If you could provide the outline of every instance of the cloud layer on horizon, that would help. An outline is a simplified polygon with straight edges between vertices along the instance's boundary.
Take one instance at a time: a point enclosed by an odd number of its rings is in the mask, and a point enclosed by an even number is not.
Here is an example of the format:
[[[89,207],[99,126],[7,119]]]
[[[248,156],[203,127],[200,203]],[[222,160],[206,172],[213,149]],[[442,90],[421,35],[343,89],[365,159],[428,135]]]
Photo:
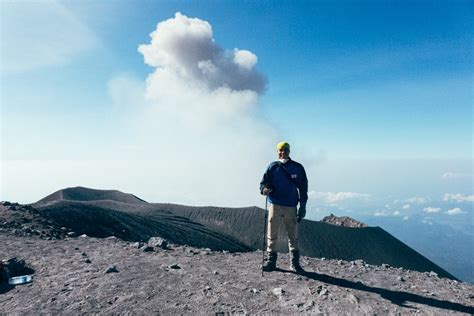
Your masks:
[[[474,202],[474,195],[465,195],[458,193],[454,194],[452,193],[448,193],[444,195],[443,200],[444,201],[452,201],[460,203],[463,202]]]
[[[308,194],[309,198],[319,201],[332,206],[336,206],[338,203],[345,202],[351,200],[360,200],[365,201],[370,198],[370,194],[359,193],[353,192],[323,192],[309,191]]]

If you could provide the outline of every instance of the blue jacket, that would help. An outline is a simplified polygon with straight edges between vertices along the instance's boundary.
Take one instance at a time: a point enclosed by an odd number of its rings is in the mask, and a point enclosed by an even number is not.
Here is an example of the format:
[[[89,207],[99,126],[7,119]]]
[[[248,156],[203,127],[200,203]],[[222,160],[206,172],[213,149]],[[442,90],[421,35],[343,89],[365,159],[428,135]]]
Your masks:
[[[303,166],[299,163],[290,159],[285,164],[278,161],[272,162],[268,167],[260,183],[260,191],[263,195],[263,190],[266,186],[272,190],[269,196],[269,201],[274,204],[285,206],[294,207],[300,202],[300,205],[306,205],[308,197],[307,193],[308,189],[308,180]]]

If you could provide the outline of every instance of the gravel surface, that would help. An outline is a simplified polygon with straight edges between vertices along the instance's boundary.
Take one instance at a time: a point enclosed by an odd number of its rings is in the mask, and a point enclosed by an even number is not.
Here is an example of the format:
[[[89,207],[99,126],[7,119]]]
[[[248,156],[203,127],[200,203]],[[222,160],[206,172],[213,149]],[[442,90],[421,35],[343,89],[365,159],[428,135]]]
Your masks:
[[[152,251],[143,251],[144,245],[128,242],[115,238],[66,237],[65,239],[49,240],[35,236],[20,236],[2,232],[0,236],[0,259],[17,258],[24,261],[34,271],[32,283],[14,286],[0,285],[0,314],[34,313],[38,312],[75,314],[79,313],[122,314],[127,313],[194,314],[199,313],[221,315],[233,313],[244,314],[272,313],[289,314],[303,313],[314,314],[322,313],[339,314],[420,314],[427,315],[474,314],[474,287],[468,284],[438,277],[433,273],[423,273],[384,266],[369,265],[360,260],[350,262],[303,257],[302,264],[308,274],[297,275],[286,270],[289,264],[287,255],[280,255],[278,263],[282,270],[261,275],[260,267],[262,252],[232,253],[169,244],[167,248],[153,247]]]

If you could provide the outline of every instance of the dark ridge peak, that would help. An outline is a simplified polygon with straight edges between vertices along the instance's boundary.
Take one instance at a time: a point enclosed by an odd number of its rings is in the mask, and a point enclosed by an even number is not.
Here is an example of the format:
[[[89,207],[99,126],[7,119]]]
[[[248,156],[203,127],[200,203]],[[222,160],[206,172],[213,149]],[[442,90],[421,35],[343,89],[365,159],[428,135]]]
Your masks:
[[[335,214],[331,214],[328,216],[324,217],[321,221],[321,222],[334,225],[346,227],[353,227],[358,228],[363,227],[367,227],[369,226],[364,223],[360,222],[350,217],[346,216],[339,217],[334,215]]]
[[[105,190],[93,189],[80,186],[75,187],[71,187],[59,190],[49,195],[35,203],[32,205],[43,205],[65,200],[70,201],[80,201],[82,202],[91,201],[110,200],[123,203],[132,204],[143,204],[148,202],[143,200],[132,194],[126,193],[116,190]]]

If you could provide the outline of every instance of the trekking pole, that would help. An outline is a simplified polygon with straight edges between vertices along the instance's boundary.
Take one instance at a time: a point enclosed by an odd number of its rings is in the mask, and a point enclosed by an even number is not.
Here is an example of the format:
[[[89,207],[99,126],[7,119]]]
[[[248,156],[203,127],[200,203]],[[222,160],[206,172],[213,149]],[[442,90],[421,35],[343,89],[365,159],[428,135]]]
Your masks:
[[[264,225],[263,240],[262,259],[262,278],[264,275],[264,271],[263,269],[265,257],[266,242],[267,236],[266,237],[267,229],[267,225],[268,207],[267,209],[268,201],[268,195],[266,196],[265,205],[265,220]]]

